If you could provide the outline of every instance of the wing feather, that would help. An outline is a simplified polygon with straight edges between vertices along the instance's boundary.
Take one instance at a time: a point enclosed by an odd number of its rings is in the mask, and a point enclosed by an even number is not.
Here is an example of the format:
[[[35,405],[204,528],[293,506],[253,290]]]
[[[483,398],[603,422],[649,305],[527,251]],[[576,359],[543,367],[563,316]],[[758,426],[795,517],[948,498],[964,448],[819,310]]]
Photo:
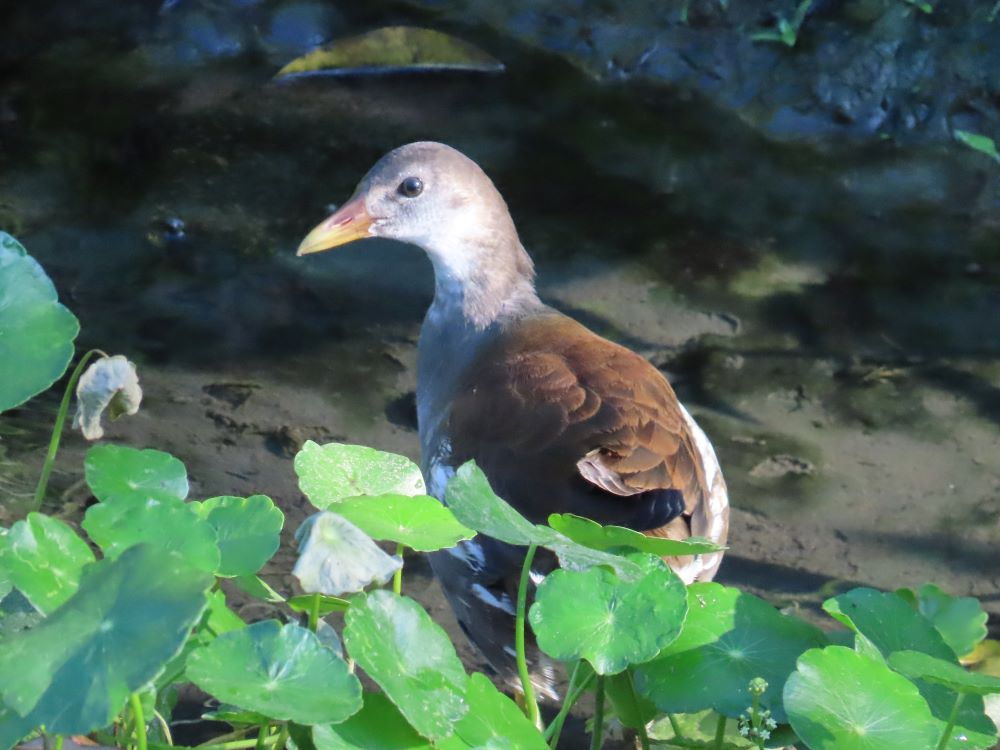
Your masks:
[[[457,459],[475,458],[497,491],[529,518],[544,520],[550,512],[576,512],[606,523],[635,514],[637,504],[655,501],[656,489],[681,492],[684,514],[647,533],[681,539],[691,534],[691,517],[703,517],[712,491],[690,421],[665,377],[638,354],[600,337],[565,316],[554,314],[523,322],[506,332],[478,359],[452,403],[449,418],[449,430]],[[716,500],[712,513],[729,513]]]

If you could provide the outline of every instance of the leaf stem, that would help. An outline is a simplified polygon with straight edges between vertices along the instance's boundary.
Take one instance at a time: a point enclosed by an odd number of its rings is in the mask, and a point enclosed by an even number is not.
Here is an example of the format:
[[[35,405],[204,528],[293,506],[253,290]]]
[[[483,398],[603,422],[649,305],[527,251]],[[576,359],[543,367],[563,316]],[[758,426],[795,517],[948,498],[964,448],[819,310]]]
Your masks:
[[[515,624],[515,646],[518,671],[521,682],[525,705],[526,715],[533,725],[538,726],[540,719],[539,709],[527,666],[525,646],[525,621],[527,593],[531,567],[538,545],[530,544],[525,555],[519,583]]]
[[[64,735],[60,734],[61,735],[56,735],[54,739],[53,750],[62,750],[64,741]]]
[[[957,721],[958,713],[964,698],[964,693],[958,693],[949,716],[948,721],[937,746],[937,750],[945,750],[950,739],[955,725]]]
[[[401,564],[400,568],[395,571],[393,578],[392,591],[399,596],[401,593],[403,568]],[[404,546],[402,543],[397,543],[395,553],[400,559],[402,562]]]
[[[133,692],[129,698],[134,720],[134,732],[137,750],[147,750],[147,735],[145,719],[142,706],[141,699],[138,692]]]
[[[557,747],[563,725],[570,711],[594,678],[594,673],[590,673],[579,685],[575,685],[583,662],[577,661],[570,678],[567,688],[567,692],[559,712],[544,732],[544,736],[553,750]]]
[[[149,750],[245,750],[256,747],[257,739],[245,739],[219,743],[208,743],[199,745],[194,747],[182,746],[174,746],[157,743],[149,743]],[[263,743],[265,747],[274,747],[282,738],[281,734],[266,737]],[[287,740],[287,732],[284,740]]]
[[[317,631],[319,619],[320,601],[320,593],[313,593],[310,603],[308,625],[309,629],[315,633]]]
[[[682,739],[684,738],[681,728],[674,714],[668,712],[666,715],[668,719],[675,737],[675,738]]]
[[[720,714],[718,720],[716,731],[714,746],[713,747],[717,750],[722,750],[724,746],[725,733],[727,722],[727,717]]]
[[[210,740],[194,747],[199,748],[203,746],[216,745],[233,740],[242,740],[248,732],[255,728],[251,725],[249,725],[215,737]]]
[[[285,748],[289,735],[289,724],[286,720],[282,725],[275,744],[276,750],[282,750]]]
[[[600,750],[603,744],[603,733],[605,690],[604,675],[597,675],[595,690],[595,706],[592,725],[591,750]]]
[[[644,724],[640,716],[638,723],[637,732],[642,750],[650,750],[649,738]],[[633,704],[638,706],[638,696],[635,689],[632,671],[626,670],[625,675],[625,679],[628,686]]]
[[[255,746],[256,750],[264,750],[265,746],[264,742],[269,735],[270,726],[270,722],[265,722],[260,725],[257,736]]]
[[[159,724],[165,740],[169,745],[173,745],[173,739],[169,724],[163,716],[158,710],[154,710],[154,717]]]
[[[66,386],[55,421],[48,449],[36,489],[31,511],[39,511],[42,505],[50,476],[53,469],[70,403],[78,381],[87,363],[94,354],[106,355],[103,351],[96,349],[91,349],[83,355],[74,369]]]

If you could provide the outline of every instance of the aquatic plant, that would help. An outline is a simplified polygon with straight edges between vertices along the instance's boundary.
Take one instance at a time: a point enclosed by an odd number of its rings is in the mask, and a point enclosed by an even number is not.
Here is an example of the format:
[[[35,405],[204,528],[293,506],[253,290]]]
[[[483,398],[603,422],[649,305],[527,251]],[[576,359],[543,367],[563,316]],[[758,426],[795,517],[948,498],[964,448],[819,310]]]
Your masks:
[[[1000,692],[1000,679],[964,669],[958,658],[984,641],[986,615],[974,598],[953,598],[933,586],[887,593],[861,587],[826,600],[824,610],[845,629],[827,632],[740,589],[711,582],[685,587],[659,556],[711,552],[708,542],[657,540],[564,514],[533,525],[493,492],[484,474],[471,462],[461,467],[447,488],[447,507],[426,495],[419,469],[406,458],[361,446],[307,443],[294,460],[300,487],[318,512],[300,528],[296,575],[304,593],[286,599],[258,575],[278,549],[285,516],[267,496],[190,499],[186,467],[169,453],[108,444],[87,451],[83,474],[96,501],[82,517],[82,534],[59,518],[35,511],[0,533],[0,750],[38,734],[58,749],[67,735],[87,734],[104,746],[162,750],[174,745],[170,722],[179,686],[192,682],[220,703],[205,716],[230,724],[232,730],[199,746],[201,750],[370,748],[555,749],[568,713],[589,689],[595,694],[591,748],[600,748],[610,717],[633,730],[643,748],[774,748],[795,744],[815,750],[987,748],[996,742],[996,729],[983,711],[982,695]],[[527,548],[514,633],[523,694],[520,707],[480,673],[468,674],[447,634],[415,600],[403,595],[404,552],[444,549],[479,532]],[[565,664],[571,677],[557,713],[544,725],[528,677],[524,638],[529,624],[542,651]],[[228,607],[226,592],[234,587],[281,610],[281,618],[248,624]],[[527,604],[527,572],[537,548],[553,550],[562,565],[539,584],[533,605]],[[50,365],[22,393],[38,392],[62,374]],[[345,624],[339,633],[325,619],[342,612]],[[379,689],[365,689],[356,674],[361,669]],[[395,555],[384,553],[374,540],[395,544]],[[0,264],[0,290],[9,280]]]
[[[750,36],[753,41],[778,42],[792,48],[796,45],[801,28],[815,0],[801,0],[790,18],[779,15],[776,20],[774,29],[766,29],[755,32]]]

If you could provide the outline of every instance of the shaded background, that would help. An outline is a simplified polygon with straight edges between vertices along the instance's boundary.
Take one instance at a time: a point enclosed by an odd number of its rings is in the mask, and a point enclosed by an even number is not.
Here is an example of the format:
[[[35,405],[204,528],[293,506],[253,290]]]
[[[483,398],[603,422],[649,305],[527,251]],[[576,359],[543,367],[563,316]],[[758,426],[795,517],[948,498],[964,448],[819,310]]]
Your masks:
[[[189,466],[193,496],[269,494],[287,511],[289,537],[265,576],[280,590],[292,589],[290,533],[310,511],[296,485],[290,458],[305,439],[359,442],[416,457],[414,370],[416,335],[432,289],[429,263],[414,248],[375,240],[316,258],[294,259],[295,245],[389,148],[417,139],[443,140],[478,160],[501,189],[538,267],[542,297],[611,338],[635,348],[661,368],[716,444],[734,502],[730,550],[719,577],[808,613],[825,597],[857,582],[887,588],[935,581],[954,594],[978,595],[995,618],[1000,608],[1000,164],[954,141],[956,128],[1000,138],[1000,23],[987,3],[943,1],[928,15],[904,0],[815,2],[792,48],[751,38],[793,12],[794,2],[589,2],[176,0],[128,3],[53,0],[0,9],[0,222],[43,263],[82,324],[80,350],[95,346],[136,360],[147,398],[139,415],[111,427],[108,439],[173,452]],[[329,40],[395,23],[447,30],[505,62],[503,75],[423,74],[271,81],[283,63]],[[58,398],[53,392],[0,419],[0,485],[17,496],[31,492]],[[66,441],[47,507],[73,521],[90,498],[82,482],[83,440],[73,434]],[[411,562],[406,586],[455,632],[447,607],[420,560]],[[264,604],[245,604],[245,617],[266,616]],[[0,523],[9,523],[19,509],[0,508]]]

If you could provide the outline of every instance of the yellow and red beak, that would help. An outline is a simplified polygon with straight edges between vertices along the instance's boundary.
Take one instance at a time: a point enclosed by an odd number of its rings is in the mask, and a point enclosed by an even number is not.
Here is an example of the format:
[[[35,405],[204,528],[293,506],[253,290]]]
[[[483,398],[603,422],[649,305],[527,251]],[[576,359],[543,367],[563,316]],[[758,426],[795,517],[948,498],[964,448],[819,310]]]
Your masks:
[[[374,219],[367,211],[363,194],[354,196],[333,214],[313,229],[304,239],[298,247],[297,256],[320,252],[360,239],[372,236],[371,230]]]

